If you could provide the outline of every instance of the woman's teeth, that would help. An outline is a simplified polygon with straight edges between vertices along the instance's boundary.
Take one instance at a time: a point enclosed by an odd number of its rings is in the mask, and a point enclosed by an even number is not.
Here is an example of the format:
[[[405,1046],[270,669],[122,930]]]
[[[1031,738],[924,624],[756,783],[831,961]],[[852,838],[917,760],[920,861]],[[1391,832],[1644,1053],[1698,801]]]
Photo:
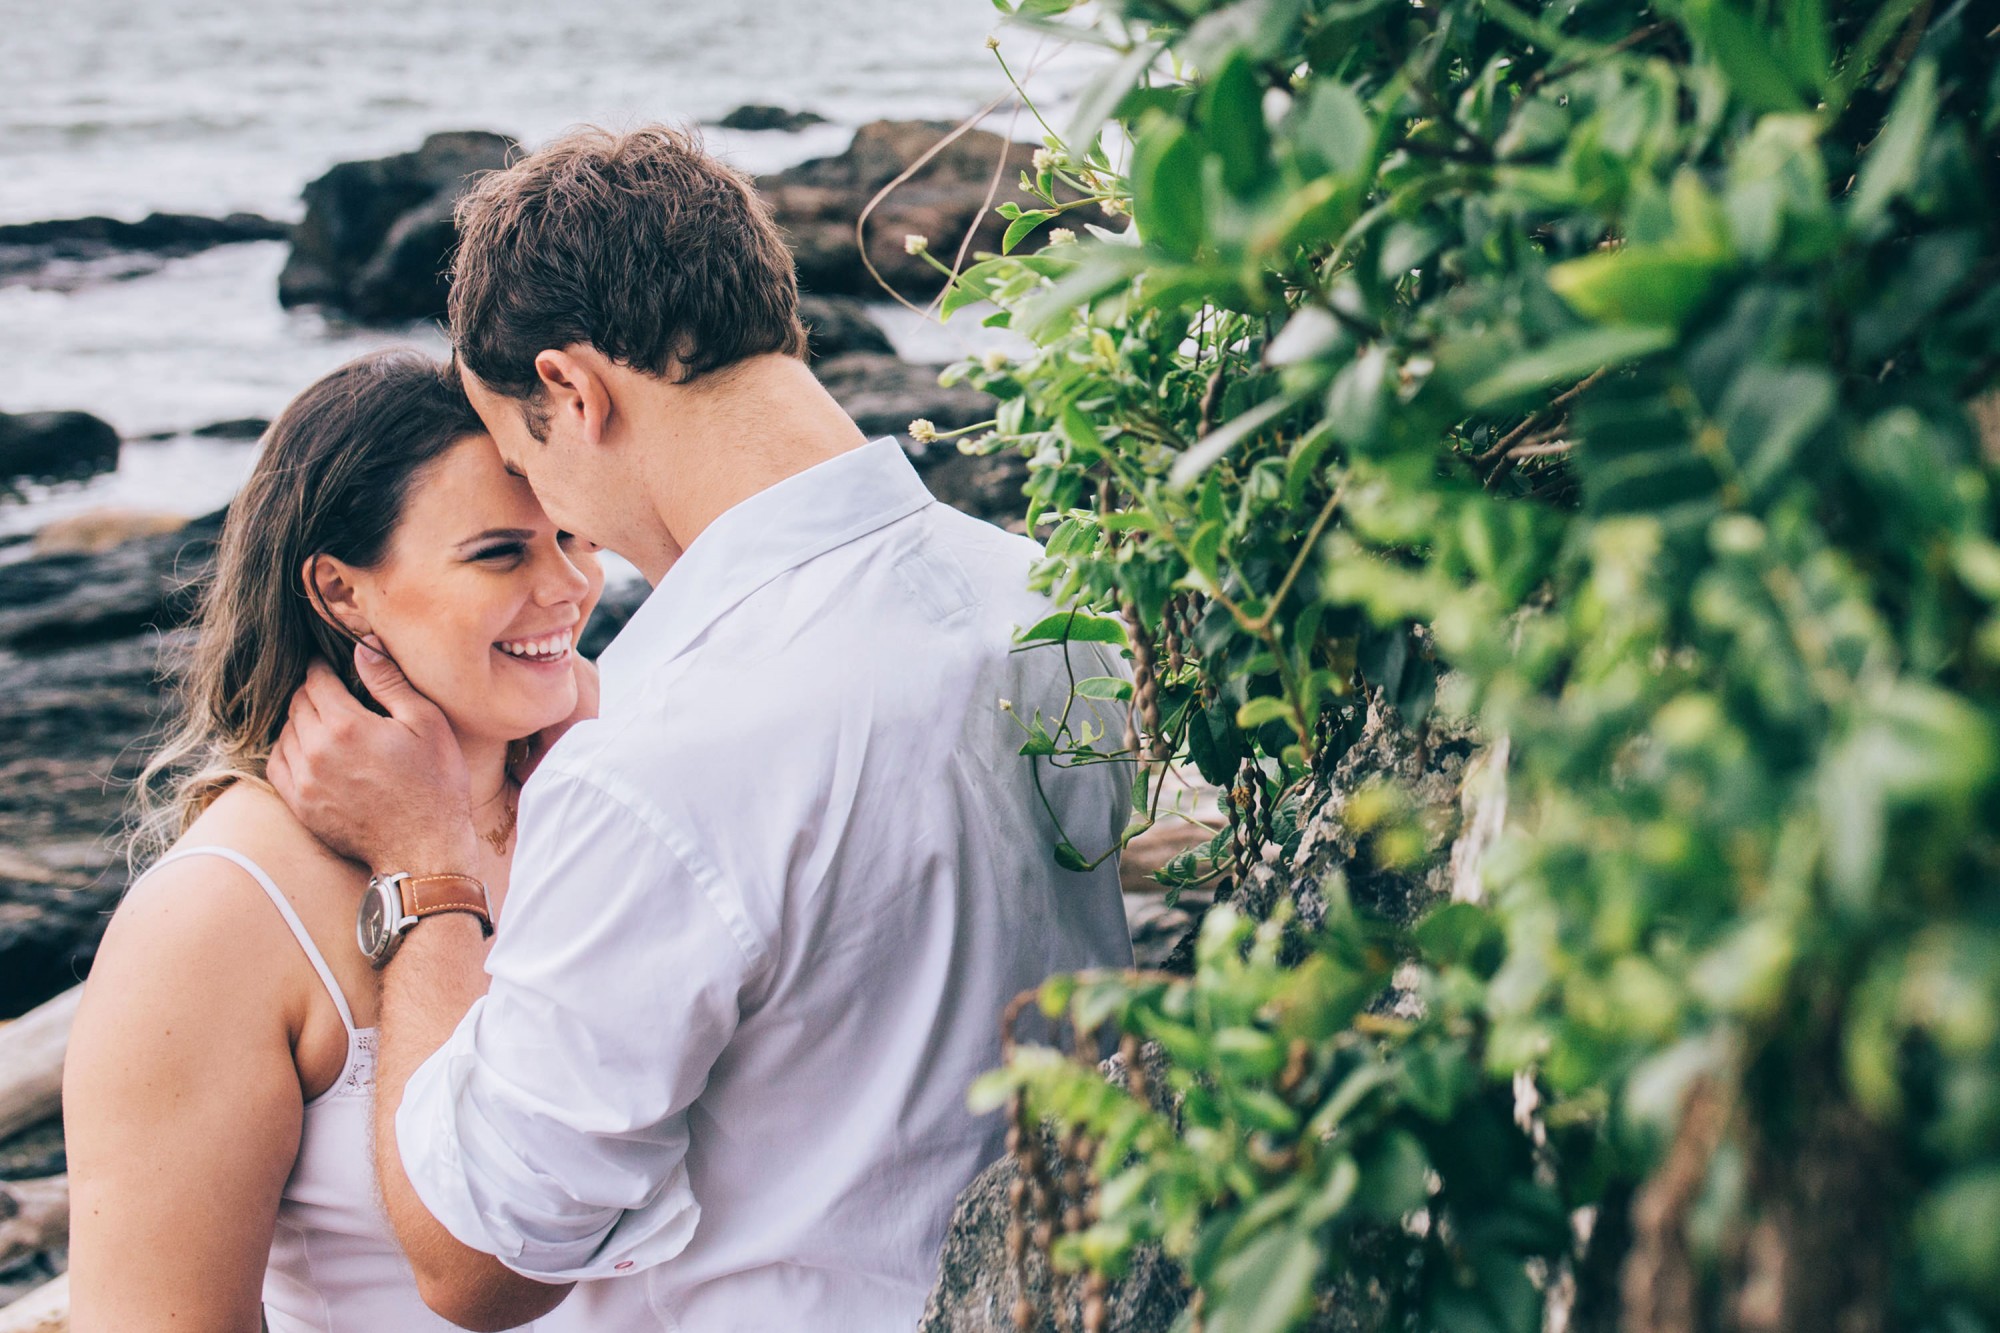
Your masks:
[[[553,662],[562,660],[570,652],[574,632],[565,631],[560,633],[533,639],[498,642],[495,647],[507,655],[525,660],[539,662]]]

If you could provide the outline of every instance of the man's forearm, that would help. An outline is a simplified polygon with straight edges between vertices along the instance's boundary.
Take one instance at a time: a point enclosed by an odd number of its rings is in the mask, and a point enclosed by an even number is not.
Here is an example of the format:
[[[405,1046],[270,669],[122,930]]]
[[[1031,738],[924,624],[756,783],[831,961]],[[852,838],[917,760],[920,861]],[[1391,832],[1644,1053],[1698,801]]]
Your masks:
[[[478,922],[467,914],[451,913],[429,918],[410,932],[384,974],[380,1005],[376,1100],[377,1170],[388,1215],[415,1272],[426,1302],[437,1312],[466,1328],[503,1330],[537,1317],[558,1305],[569,1289],[528,1279],[509,1270],[494,1257],[460,1243],[424,1206],[405,1170],[396,1136],[396,1113],[412,1074],[427,1058],[446,1043],[469,1008],[485,992],[484,944]]]

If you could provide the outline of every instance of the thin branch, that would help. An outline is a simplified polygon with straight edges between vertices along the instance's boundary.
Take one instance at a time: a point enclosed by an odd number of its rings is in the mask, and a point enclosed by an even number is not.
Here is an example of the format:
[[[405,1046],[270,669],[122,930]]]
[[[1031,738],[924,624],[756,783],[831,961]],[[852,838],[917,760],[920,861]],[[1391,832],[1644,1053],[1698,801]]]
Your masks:
[[[1000,95],[969,116],[910,165],[878,190],[857,216],[855,227],[855,240],[864,266],[871,277],[893,300],[921,317],[928,317],[927,312],[906,298],[884,278],[870,256],[866,241],[865,227],[872,214],[884,199],[937,157],[942,151],[974,128],[1013,95],[1011,91]]]
[[[1517,460],[1538,457],[1556,456],[1570,452],[1573,447],[1573,442],[1566,439],[1556,439],[1546,442],[1529,443],[1518,446],[1506,456],[1510,459]]]
[[[1301,547],[1262,616],[1258,618],[1259,632],[1268,627],[1298,578],[1324,530],[1344,496],[1345,480],[1335,489],[1308,532]]]
[[[1592,60],[1619,53],[1638,45],[1660,33],[1671,29],[1673,25],[1665,21],[1659,21],[1641,27],[1611,45],[1600,55],[1585,59],[1573,59],[1556,66],[1545,67],[1531,75],[1523,84],[1523,94],[1535,92],[1543,83],[1560,79],[1587,67]]]
[[[1221,398],[1224,381],[1224,364],[1219,362],[1209,377],[1200,402],[1199,415],[1196,436],[1198,440],[1209,434],[1212,429]]]

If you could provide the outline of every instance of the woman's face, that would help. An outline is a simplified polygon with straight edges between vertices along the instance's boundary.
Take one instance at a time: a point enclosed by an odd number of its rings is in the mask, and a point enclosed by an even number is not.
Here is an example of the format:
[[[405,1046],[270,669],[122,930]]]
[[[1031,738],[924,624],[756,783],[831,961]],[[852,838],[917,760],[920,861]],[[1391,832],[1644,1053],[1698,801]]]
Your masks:
[[[524,479],[508,474],[490,437],[481,434],[463,439],[416,476],[385,558],[371,570],[343,569],[352,586],[352,605],[416,688],[437,704],[464,738],[511,740],[524,737],[569,716],[576,704],[575,641],[602,591],[603,575],[593,546],[555,529]]]

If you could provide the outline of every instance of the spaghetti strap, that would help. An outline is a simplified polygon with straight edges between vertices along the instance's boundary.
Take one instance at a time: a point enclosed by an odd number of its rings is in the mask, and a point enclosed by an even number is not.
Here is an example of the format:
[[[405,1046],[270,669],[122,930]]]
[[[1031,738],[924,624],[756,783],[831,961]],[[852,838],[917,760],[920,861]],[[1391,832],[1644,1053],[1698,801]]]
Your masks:
[[[232,849],[217,845],[204,845],[177,850],[159,859],[141,875],[142,879],[160,867],[171,862],[202,855],[216,856],[232,862],[252,877],[261,887],[281,915],[328,992],[352,1041],[357,1027],[343,992],[322,955],[287,898],[265,871],[248,857]]]

